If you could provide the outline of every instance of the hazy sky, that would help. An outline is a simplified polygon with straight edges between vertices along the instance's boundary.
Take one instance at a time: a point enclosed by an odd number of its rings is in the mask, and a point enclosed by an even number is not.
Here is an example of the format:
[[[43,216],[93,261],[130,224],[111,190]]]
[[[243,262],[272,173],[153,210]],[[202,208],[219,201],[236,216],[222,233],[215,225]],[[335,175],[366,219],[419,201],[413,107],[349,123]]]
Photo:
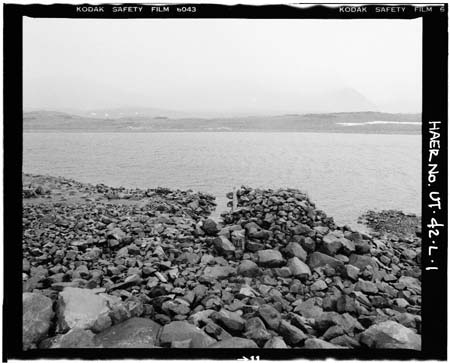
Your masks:
[[[273,113],[375,110],[391,112],[421,112],[421,43],[422,31],[421,20],[317,20],[175,19],[106,20],[88,19],[36,19],[24,18],[24,108],[56,109],[90,109],[132,106],[163,108],[172,110]]]

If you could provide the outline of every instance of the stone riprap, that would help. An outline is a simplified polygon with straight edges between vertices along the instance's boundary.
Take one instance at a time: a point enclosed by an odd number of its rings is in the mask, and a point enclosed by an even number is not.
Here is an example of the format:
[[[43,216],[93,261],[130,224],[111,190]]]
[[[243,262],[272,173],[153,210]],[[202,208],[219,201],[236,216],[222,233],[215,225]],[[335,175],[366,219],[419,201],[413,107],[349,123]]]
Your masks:
[[[23,251],[24,349],[41,348],[206,348],[292,348],[313,349],[384,348],[421,349],[421,311],[420,238],[416,235],[400,236],[359,233],[346,226],[341,227],[314,206],[306,194],[296,189],[265,190],[242,187],[237,190],[237,210],[223,213],[220,223],[208,217],[215,207],[214,197],[206,194],[160,188],[146,190],[118,188],[80,183],[69,179],[23,174]]]

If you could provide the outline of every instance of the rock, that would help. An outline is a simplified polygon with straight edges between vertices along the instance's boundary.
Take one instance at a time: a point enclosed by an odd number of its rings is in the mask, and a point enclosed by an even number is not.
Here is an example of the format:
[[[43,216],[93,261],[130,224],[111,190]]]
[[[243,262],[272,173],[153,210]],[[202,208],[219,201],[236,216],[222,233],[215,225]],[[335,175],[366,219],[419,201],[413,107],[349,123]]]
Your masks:
[[[349,257],[349,264],[354,266],[358,268],[362,271],[363,270],[368,266],[372,266],[373,269],[376,270],[378,269],[378,266],[375,260],[374,260],[369,256],[355,254],[351,254]]]
[[[251,339],[256,342],[259,346],[263,346],[265,342],[271,338],[271,334],[268,333],[262,320],[257,317],[253,317],[246,321],[245,326],[245,330],[244,337]]]
[[[356,247],[354,242],[345,238],[340,239],[340,241],[342,244],[342,250],[341,248],[342,253],[348,256],[349,255],[354,252],[355,252]]]
[[[203,222],[202,230],[203,229],[207,235],[211,236],[215,236],[219,231],[217,227],[217,223],[213,220],[209,218]]]
[[[280,325],[279,323],[278,331],[283,338],[285,339],[288,344],[295,345],[305,340],[307,337],[300,329],[296,327],[284,320],[281,320]]]
[[[258,261],[259,265],[266,267],[278,267],[284,264],[284,260],[281,254],[278,250],[259,250],[261,251],[257,251]]]
[[[41,340],[46,337],[51,323],[51,320],[54,315],[52,307],[53,303],[51,299],[41,294],[25,292],[22,296],[23,298],[23,322],[22,327],[23,349],[26,350],[30,349],[33,344],[37,344]]]
[[[353,281],[357,281],[360,271],[360,269],[355,266],[351,265],[346,265],[345,268],[346,273],[346,277],[347,277]]]
[[[277,336],[275,336],[268,340],[264,346],[264,348],[273,349],[283,349],[288,348],[286,344],[282,338]]]
[[[201,336],[204,340],[208,346],[216,341],[216,340],[208,336],[205,332],[191,324],[185,321],[174,321],[164,326],[161,331],[159,339],[160,345],[163,346],[169,347],[173,341],[183,341],[189,339],[193,339],[197,336]]]
[[[268,327],[273,330],[277,330],[281,320],[281,313],[272,306],[267,304],[263,304],[265,305],[261,305],[258,311],[259,315]]]
[[[62,333],[66,332],[70,329],[76,328],[83,329],[90,329],[95,325],[97,321],[101,320],[105,322],[103,328],[107,328],[112,324],[108,317],[110,310],[107,300],[104,296],[97,295],[94,290],[66,287],[59,295],[57,310],[58,320],[57,327],[57,331]]]
[[[236,275],[236,270],[230,266],[212,266],[214,267],[207,266],[204,270],[202,277],[208,279],[214,280],[218,280],[225,279],[232,275]]]
[[[49,347],[48,348],[102,348],[102,346],[95,345],[94,339],[95,335],[89,330],[85,330],[77,328],[71,330],[67,333],[63,335],[58,335],[52,339]]]
[[[377,285],[374,283],[369,281],[361,280],[361,279],[356,283],[355,288],[355,290],[358,291],[363,291],[364,293],[371,294],[376,294],[378,291]]]
[[[324,280],[316,280],[310,287],[311,291],[322,291],[327,289],[328,287]]]
[[[398,281],[398,283],[404,284],[408,290],[409,290],[416,294],[421,294],[421,285],[420,281],[416,278],[408,276],[401,276]]]
[[[313,252],[313,253],[309,255],[308,262],[308,266],[312,269],[325,266],[328,265],[333,268],[338,272],[342,271],[344,270],[344,266],[343,262],[337,259],[327,255],[320,252]]]
[[[387,321],[373,325],[361,334],[360,339],[361,343],[370,348],[395,349],[406,349],[421,350],[421,337],[410,329],[405,327],[398,323],[393,321]]]
[[[241,317],[238,313],[229,311],[225,309],[221,309],[218,313],[211,314],[211,318],[217,321],[228,331],[232,333],[240,333],[244,329],[245,325],[245,320],[241,318]]]
[[[342,349],[343,347],[335,345],[321,339],[315,338],[310,338],[305,340],[304,347],[307,349]]]
[[[161,328],[159,324],[149,319],[134,317],[116,325],[112,326],[101,332],[95,336],[95,344],[103,346],[105,348],[142,348],[146,347],[150,348],[155,346],[157,341],[157,336]]]
[[[243,260],[240,264],[237,269],[237,274],[240,276],[249,277],[253,277],[259,274],[260,270],[256,263],[250,260]]]
[[[323,314],[323,309],[319,306],[316,305],[316,301],[313,297],[297,305],[294,311],[300,313],[303,317],[308,318],[316,319],[317,318]]]
[[[218,342],[208,346],[208,348],[234,348],[238,349],[245,348],[258,348],[257,344],[253,341],[252,340],[238,337],[232,337],[232,338],[224,340]]]
[[[289,259],[287,265],[287,266],[290,270],[293,276],[303,278],[309,278],[311,275],[311,271],[309,267],[297,257],[292,257],[294,258]]]
[[[285,251],[288,256],[292,257],[296,257],[300,260],[304,262],[306,262],[307,256],[307,252],[303,249],[299,243],[294,242],[290,242],[286,247]]]
[[[323,252],[331,256],[333,256],[339,251],[342,246],[342,244],[341,239],[337,237],[334,233],[331,232],[324,236],[322,242],[322,248]]]
[[[337,299],[336,306],[336,311],[340,313],[346,313],[344,312],[352,313],[356,313],[357,311],[357,305],[356,307],[355,299],[347,295],[342,295]]]
[[[214,239],[213,244],[218,253],[228,256],[232,255],[236,249],[232,242],[228,240],[225,236],[219,236]]]

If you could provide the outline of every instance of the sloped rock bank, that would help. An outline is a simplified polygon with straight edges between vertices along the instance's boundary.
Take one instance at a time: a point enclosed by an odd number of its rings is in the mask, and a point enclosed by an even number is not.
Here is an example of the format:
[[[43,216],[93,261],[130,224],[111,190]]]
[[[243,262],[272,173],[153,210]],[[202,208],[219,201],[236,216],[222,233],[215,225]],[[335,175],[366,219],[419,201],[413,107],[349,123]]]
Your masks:
[[[43,188],[40,193],[24,196],[23,235],[24,349],[37,348],[112,347],[147,348],[301,348],[305,349],[388,348],[420,349],[421,318],[420,239],[414,236],[394,241],[386,237],[373,237],[338,226],[314,205],[304,193],[293,189],[261,190],[242,187],[237,191],[238,207],[235,211],[223,213],[221,224],[207,218],[214,206],[213,197],[204,194],[160,189],[143,191],[87,185],[66,179],[26,175],[25,189]]]

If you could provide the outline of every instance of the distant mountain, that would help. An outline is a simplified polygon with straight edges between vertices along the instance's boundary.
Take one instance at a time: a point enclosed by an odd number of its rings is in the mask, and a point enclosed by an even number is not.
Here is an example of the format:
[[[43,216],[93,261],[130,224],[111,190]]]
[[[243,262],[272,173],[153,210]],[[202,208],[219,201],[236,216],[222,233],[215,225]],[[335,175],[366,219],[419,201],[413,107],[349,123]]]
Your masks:
[[[304,114],[288,114],[276,116],[257,116],[222,118],[202,118],[184,117],[178,118],[165,116],[168,114],[148,111],[147,115],[138,113],[133,116],[123,111],[106,116],[101,116],[97,114],[88,116],[77,115],[54,111],[33,111],[24,113],[23,118],[24,131],[109,132],[155,132],[178,131],[264,131],[325,132],[392,133],[420,134],[421,130],[421,114],[396,114],[376,112],[351,112],[318,114],[314,113]]]

